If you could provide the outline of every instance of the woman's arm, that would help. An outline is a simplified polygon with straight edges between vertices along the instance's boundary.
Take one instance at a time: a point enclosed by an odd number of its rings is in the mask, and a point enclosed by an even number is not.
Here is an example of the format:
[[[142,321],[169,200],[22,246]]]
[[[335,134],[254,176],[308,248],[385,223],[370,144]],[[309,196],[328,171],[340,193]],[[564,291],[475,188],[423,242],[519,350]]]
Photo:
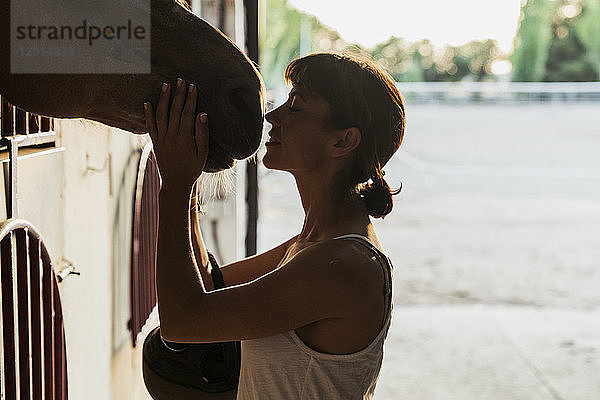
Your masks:
[[[383,281],[381,266],[353,242],[332,240],[311,246],[299,252],[283,266],[249,282],[206,293],[199,287],[179,291],[180,309],[178,315],[168,320],[163,318],[162,303],[158,303],[161,321],[161,331],[165,339],[177,342],[215,342],[252,339],[271,336],[327,319],[351,319],[372,311],[381,297]],[[174,267],[173,262],[168,267]]]
[[[176,90],[171,104],[171,89],[169,84],[163,83],[155,113],[151,103],[144,103],[146,122],[153,144],[162,180],[162,186],[159,196],[159,220],[156,265],[156,275],[159,315],[163,332],[185,316],[185,307],[189,293],[204,294],[202,279],[194,263],[190,245],[189,224],[190,198],[192,186],[204,169],[208,153],[208,134],[206,114],[194,115],[197,101],[197,91],[194,85],[190,85],[186,102],[186,86],[184,81],[178,78]],[[202,266],[209,260],[201,237],[198,242],[199,258]]]
[[[251,256],[241,260],[224,265],[220,267],[225,286],[232,286],[248,282],[257,278],[269,272],[278,267],[289,247],[296,239],[297,235],[277,246],[263,253]],[[200,227],[198,221],[198,210],[196,202],[192,201],[190,209],[191,241],[195,262],[201,274],[204,287],[206,291],[210,291],[215,290],[211,273],[212,268],[208,259],[207,253],[200,250],[205,247]]]
[[[215,289],[212,277],[211,275],[212,269],[208,256],[207,251],[204,252],[205,246],[198,221],[198,210],[196,201],[192,201],[190,208],[190,230],[191,236],[190,240],[193,251],[194,260],[197,267],[201,274],[202,279],[205,291],[211,291]],[[193,192],[195,193],[196,189],[194,188]]]
[[[221,268],[226,287],[227,286],[232,286],[249,282],[266,274],[278,267],[289,247],[296,239],[297,235],[285,242],[267,251],[257,255],[251,256],[239,261],[227,264]]]
[[[192,292],[199,297],[205,294],[202,278],[198,273],[192,257],[188,225],[190,197],[190,192],[184,188],[167,188],[162,189],[159,195],[159,224],[156,263],[156,275],[159,315],[163,337],[168,338],[168,332],[170,327],[177,324],[178,320],[185,318],[187,298]],[[201,246],[200,250],[205,253],[205,249]]]
[[[208,150],[208,130],[205,119],[196,118],[194,131],[194,111],[196,104],[196,93],[192,89],[184,108],[185,85],[178,87],[170,109],[168,85],[161,95],[155,117],[151,106],[147,105],[146,115],[149,131],[153,141],[163,183],[159,198],[159,222],[156,272],[161,332],[165,340],[182,342],[214,342],[255,338],[269,336],[325,319],[354,317],[356,312],[370,310],[372,294],[381,294],[381,269],[377,262],[354,248],[355,244],[332,241],[311,246],[299,252],[282,268],[277,268],[249,282],[206,293],[202,285],[202,279],[195,266],[190,246],[189,213],[191,188],[204,167]],[[203,242],[199,241],[200,254],[206,253]]]

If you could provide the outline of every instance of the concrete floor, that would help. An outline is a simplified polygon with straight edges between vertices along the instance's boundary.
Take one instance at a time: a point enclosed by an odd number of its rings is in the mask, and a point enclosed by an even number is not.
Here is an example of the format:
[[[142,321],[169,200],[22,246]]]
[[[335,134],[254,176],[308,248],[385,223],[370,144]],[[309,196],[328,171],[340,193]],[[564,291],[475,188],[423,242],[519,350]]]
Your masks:
[[[380,240],[394,263],[394,315],[386,346],[384,363],[376,391],[375,400],[409,399],[480,400],[545,399],[600,400],[600,145],[600,104],[408,105],[406,138],[399,153],[385,167],[387,182],[396,188],[401,180],[405,186],[388,218],[374,222]],[[290,174],[262,170],[261,174],[259,250],[265,250],[293,236],[301,227],[303,213]]]
[[[495,306],[477,304],[473,305],[405,306],[396,307],[392,325],[387,340],[384,362],[374,399],[427,399],[436,400],[457,399],[591,400],[600,399],[600,309],[595,311],[521,306]]]

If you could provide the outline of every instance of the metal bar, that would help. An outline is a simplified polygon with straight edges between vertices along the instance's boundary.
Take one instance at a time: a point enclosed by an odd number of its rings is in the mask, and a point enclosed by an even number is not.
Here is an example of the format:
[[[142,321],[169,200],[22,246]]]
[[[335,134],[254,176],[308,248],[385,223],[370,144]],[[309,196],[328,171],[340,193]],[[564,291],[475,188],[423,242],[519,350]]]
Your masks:
[[[25,135],[29,133],[28,131],[27,122],[28,117],[27,112],[21,109],[17,108],[15,108],[15,134],[18,135]]]
[[[65,341],[64,332],[64,326],[60,298],[60,296],[57,285],[57,280],[53,278],[53,296],[54,316],[55,346],[54,351],[55,357],[54,361],[55,379],[55,399],[60,400],[66,399],[67,384],[66,367]]]
[[[29,113],[28,133],[33,134],[37,133],[41,131],[41,116],[37,115],[38,114]]]
[[[5,98],[2,98],[0,110],[2,119],[1,117],[0,132],[1,136],[12,136],[13,134],[14,119],[13,118],[13,108],[12,104],[8,102]]]
[[[144,197],[144,235],[145,239],[143,248],[144,254],[144,260],[143,269],[141,273],[143,281],[142,285],[143,291],[141,304],[142,308],[141,311],[140,330],[148,317],[151,310],[149,306],[150,280],[150,275],[153,274],[154,264],[152,264],[153,257],[152,257],[154,238],[152,233],[153,225],[153,214],[157,211],[153,207],[152,197],[154,196],[152,182],[154,177],[153,160],[149,157],[146,171]]]
[[[19,355],[19,376],[20,400],[29,400],[31,395],[30,390],[30,380],[31,372],[29,359],[30,351],[30,306],[29,301],[30,297],[29,288],[29,274],[28,251],[28,245],[26,228],[22,228],[14,230],[16,241],[16,264],[17,308]]]
[[[13,289],[12,233],[8,233],[0,242],[0,255],[2,295],[3,349],[3,358],[2,379],[4,387],[4,392],[2,393],[6,399],[17,399],[16,365],[15,334],[15,321]]]
[[[130,273],[130,311],[129,328],[131,332],[132,347],[136,345],[137,318],[139,298],[139,279],[138,272],[140,268],[140,248],[141,244],[140,237],[140,219],[142,206],[141,201],[143,194],[143,185],[145,173],[145,163],[150,150],[147,144],[142,151],[138,165],[138,172],[136,178],[136,189],[134,193],[132,231]]]
[[[43,132],[50,131],[54,130],[53,125],[53,121],[51,118],[47,117],[41,117],[41,131]]]
[[[54,320],[53,316],[54,312],[54,306],[53,302],[54,298],[53,272],[49,259],[42,246],[42,291],[44,310],[43,316],[44,352],[44,395],[46,400],[51,400],[55,399],[54,395],[55,377],[54,361],[55,357],[55,341]]]
[[[31,287],[31,327],[32,357],[32,387],[33,399],[41,399],[43,391],[43,377],[42,336],[42,308],[41,299],[42,295],[41,288],[40,251],[41,242],[35,235],[29,232],[29,256]]]
[[[143,231],[143,209],[144,187],[148,157],[152,150],[146,145],[142,152],[138,169],[137,184],[135,196],[134,223],[134,241],[135,251],[132,266],[132,277],[135,276],[135,280],[132,284],[132,296],[132,313],[131,317],[132,323],[131,327],[132,331],[132,343],[135,346],[139,325],[140,303],[142,300],[140,297],[141,285],[140,278],[140,271],[143,267],[144,260],[143,259]]]
[[[0,146],[4,146],[9,144],[9,142],[15,142],[20,147],[45,144],[55,142],[57,136],[55,131],[45,131],[43,132],[33,133],[28,135],[12,136],[8,137],[4,137],[0,139]]]
[[[2,284],[3,280],[2,272],[4,269],[4,260],[8,259],[2,250],[3,248],[0,244],[0,398],[5,400],[5,380],[4,376],[5,364],[4,347],[4,343],[3,304],[3,294],[4,288]]]
[[[255,157],[254,158],[247,161],[246,166],[246,179],[247,225],[247,229],[245,241],[246,252],[246,256],[256,255],[257,249],[258,202],[259,194],[257,166]],[[247,54],[250,59],[255,65],[259,65],[259,34],[258,0],[244,0],[246,21],[246,42]]]
[[[221,32],[225,32],[226,9],[226,0],[219,0],[218,15],[218,27]]]
[[[251,256],[257,253],[258,201],[259,190],[258,186],[257,165],[253,159],[246,162],[246,173],[247,191],[246,195],[247,209],[247,229],[245,241],[246,253],[246,257]]]
[[[17,164],[18,154],[18,143],[11,140],[8,141],[9,157],[9,168],[8,191],[7,201],[9,205],[7,208],[8,213],[7,218],[15,218],[18,214],[17,195],[18,191],[17,178],[17,172],[18,168]]]
[[[153,161],[152,164],[153,172],[152,201],[151,210],[153,210],[152,217],[151,232],[153,240],[152,241],[150,251],[150,260],[149,273],[150,283],[149,306],[148,317],[156,305],[157,299],[156,288],[155,269],[158,232],[159,202],[159,193],[161,189],[161,184],[158,165],[154,153],[152,153],[151,156]]]
[[[135,329],[135,334],[139,333],[143,324],[147,290],[147,282],[146,277],[149,267],[149,256],[148,252],[149,246],[149,221],[148,198],[149,192],[148,188],[150,173],[150,154],[146,162],[142,193],[139,225],[140,223],[140,238],[138,258],[139,257],[137,276],[139,280],[138,285],[138,293],[139,299],[137,305],[137,319]]]
[[[18,182],[17,178],[18,174],[18,150],[20,146],[25,146],[49,143],[56,141],[56,132],[44,132],[27,135],[8,137],[2,137],[0,140],[0,146],[6,145],[8,147],[9,155],[9,166],[7,206],[7,218],[16,218],[18,214],[18,205],[17,201],[18,193]]]

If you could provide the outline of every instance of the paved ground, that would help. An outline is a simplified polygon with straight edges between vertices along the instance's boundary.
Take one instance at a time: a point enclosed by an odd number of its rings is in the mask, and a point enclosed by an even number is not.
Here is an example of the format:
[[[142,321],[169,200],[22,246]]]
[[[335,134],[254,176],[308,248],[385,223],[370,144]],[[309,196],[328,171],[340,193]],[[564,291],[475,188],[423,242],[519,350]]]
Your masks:
[[[386,355],[375,398],[379,400],[404,399],[531,399],[600,400],[600,174],[600,104],[409,106],[406,137],[401,152],[385,167],[387,181],[394,187],[402,180],[404,188],[391,215],[376,224],[377,234],[395,264],[394,320],[386,345]],[[259,228],[259,247],[263,250],[294,235],[301,226],[302,212],[292,179],[286,174],[261,170],[261,218]]]
[[[458,399],[591,400],[600,399],[600,311],[514,306],[477,305],[406,306],[396,307],[392,328],[388,337],[383,367],[374,399]]]

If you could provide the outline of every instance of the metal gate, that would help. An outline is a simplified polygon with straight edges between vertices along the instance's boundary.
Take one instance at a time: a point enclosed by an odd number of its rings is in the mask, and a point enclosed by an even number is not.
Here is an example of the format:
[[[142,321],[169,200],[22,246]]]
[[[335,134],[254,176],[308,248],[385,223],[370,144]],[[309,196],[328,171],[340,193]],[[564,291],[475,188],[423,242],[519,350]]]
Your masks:
[[[0,364],[1,394],[3,399],[47,399],[66,400],[68,396],[66,349],[61,303],[55,275],[50,257],[41,237],[34,227],[25,220],[10,219],[0,224],[0,290],[1,306],[0,311],[1,337]]]
[[[129,325],[132,336],[132,345],[136,347],[136,338],[156,304],[156,289],[155,270],[156,248],[158,232],[158,200],[161,183],[157,163],[152,148],[152,144],[150,141],[143,149],[139,165],[134,201],[133,224],[131,268],[130,282],[131,318]]]
[[[41,116],[31,113],[25,111],[12,105],[8,100],[0,96],[0,131],[3,136],[25,135],[35,133],[53,131],[53,119],[48,117]]]

